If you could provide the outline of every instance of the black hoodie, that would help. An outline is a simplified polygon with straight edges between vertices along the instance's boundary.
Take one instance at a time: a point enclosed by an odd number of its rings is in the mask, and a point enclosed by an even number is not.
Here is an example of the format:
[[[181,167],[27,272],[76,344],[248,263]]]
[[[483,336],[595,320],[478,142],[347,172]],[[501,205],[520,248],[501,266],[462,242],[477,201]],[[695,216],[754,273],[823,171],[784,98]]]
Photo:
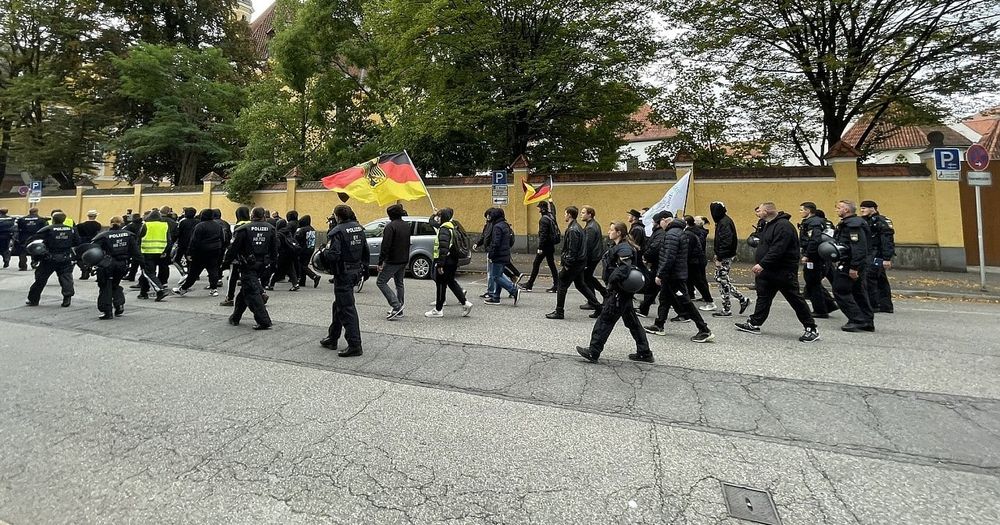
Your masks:
[[[716,258],[720,260],[732,258],[736,256],[738,239],[735,225],[731,218],[727,215],[727,210],[724,204],[720,202],[713,202],[710,206],[711,215],[715,224],[714,253]]]
[[[757,233],[760,241],[755,251],[755,262],[761,266],[769,274],[790,272],[794,275],[798,269],[800,254],[800,248],[798,235],[795,226],[789,221],[790,215],[784,212],[780,212],[773,220],[766,222]]]

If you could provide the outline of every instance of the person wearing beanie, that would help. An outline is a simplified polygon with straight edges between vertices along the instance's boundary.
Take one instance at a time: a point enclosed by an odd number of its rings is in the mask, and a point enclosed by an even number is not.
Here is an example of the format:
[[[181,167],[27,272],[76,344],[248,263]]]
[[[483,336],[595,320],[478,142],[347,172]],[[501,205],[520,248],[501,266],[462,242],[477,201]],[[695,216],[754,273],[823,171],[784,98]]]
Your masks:
[[[390,220],[383,229],[377,267],[379,272],[376,282],[378,288],[385,298],[390,308],[386,315],[387,321],[403,317],[404,299],[404,279],[407,266],[409,262],[409,255],[411,244],[411,231],[410,224],[402,219],[406,213],[404,207],[399,204],[394,204],[385,210]],[[394,287],[389,285],[390,280],[394,282]]]
[[[872,260],[871,267],[867,274],[867,284],[869,300],[873,311],[884,313],[893,313],[894,308],[891,297],[891,289],[886,273],[892,266],[892,260],[895,254],[894,235],[894,229],[891,219],[879,213],[877,202],[869,200],[861,201],[859,212],[861,216],[868,221],[870,228],[869,255]]]
[[[554,293],[558,290],[557,279],[558,272],[554,260],[554,253],[555,247],[561,240],[561,232],[555,220],[550,212],[550,201],[539,202],[537,206],[540,214],[538,228],[538,246],[532,267],[532,271],[528,281],[522,289],[526,292],[532,292],[534,283],[538,275],[542,261],[546,261],[552,276],[553,285],[545,291],[549,293]]]

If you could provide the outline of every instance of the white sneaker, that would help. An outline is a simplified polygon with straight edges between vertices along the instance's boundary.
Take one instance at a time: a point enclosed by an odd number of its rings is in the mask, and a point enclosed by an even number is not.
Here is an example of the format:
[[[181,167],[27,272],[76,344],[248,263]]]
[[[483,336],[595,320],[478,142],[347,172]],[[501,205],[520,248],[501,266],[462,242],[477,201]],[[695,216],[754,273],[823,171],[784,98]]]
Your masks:
[[[443,312],[440,310],[433,309],[424,313],[425,317],[432,318],[438,318],[443,317]]]
[[[218,297],[219,295],[219,291],[218,293],[217,289],[211,289],[209,293],[209,295],[213,297]]]
[[[467,317],[469,316],[471,312],[473,307],[473,303],[466,301],[464,305],[462,306],[463,310],[463,314],[462,315],[463,317]]]
[[[183,296],[184,295],[188,292],[188,290],[183,288],[177,287],[176,287],[171,290],[174,294]]]
[[[718,310],[716,306],[713,301],[713,303],[709,303],[700,307],[699,306],[699,310],[704,311],[713,311]]]

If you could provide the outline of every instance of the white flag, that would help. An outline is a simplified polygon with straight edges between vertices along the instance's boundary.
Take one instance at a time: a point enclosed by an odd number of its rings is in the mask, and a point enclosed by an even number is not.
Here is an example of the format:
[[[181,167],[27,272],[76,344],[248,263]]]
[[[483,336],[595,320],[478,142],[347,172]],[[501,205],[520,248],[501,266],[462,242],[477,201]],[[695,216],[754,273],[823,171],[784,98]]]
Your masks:
[[[687,195],[690,172],[675,183],[665,194],[661,200],[649,208],[643,216],[647,236],[652,235],[653,225],[653,216],[661,211],[668,211],[675,213],[685,207]]]

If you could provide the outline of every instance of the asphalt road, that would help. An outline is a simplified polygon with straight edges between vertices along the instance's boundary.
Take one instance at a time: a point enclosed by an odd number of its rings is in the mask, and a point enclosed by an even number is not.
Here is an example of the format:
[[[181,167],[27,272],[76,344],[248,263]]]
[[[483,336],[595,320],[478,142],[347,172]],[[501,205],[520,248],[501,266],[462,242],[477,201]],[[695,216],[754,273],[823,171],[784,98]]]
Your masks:
[[[651,336],[656,364],[635,364],[623,359],[634,347],[621,325],[596,366],[575,356],[575,344],[586,344],[593,321],[572,308],[566,321],[545,320],[556,299],[550,293],[525,294],[518,307],[476,305],[470,318],[460,318],[457,306],[447,306],[445,319],[423,318],[433,294],[430,283],[407,280],[407,315],[399,321],[384,321],[385,303],[371,281],[358,297],[366,355],[344,360],[316,345],[329,321],[331,294],[328,285],[296,292],[274,291],[269,306],[276,328],[263,333],[224,324],[228,310],[201,290],[159,304],[130,298],[125,317],[111,322],[96,322],[96,285],[79,281],[73,307],[62,309],[53,280],[37,309],[22,306],[30,275],[4,270],[0,280],[0,519],[9,523],[232,522],[437,523],[747,523],[728,516],[720,481],[771,491],[782,523],[997,523],[1000,516],[1000,399],[998,305],[900,300],[894,315],[878,315],[876,334],[846,334],[837,329],[844,319],[820,320],[820,342],[799,344],[800,331],[788,306],[778,301],[762,336],[737,333],[729,320],[710,319],[717,342],[700,346],[689,341],[692,324],[670,325],[668,337]],[[466,278],[469,293],[480,294],[484,283]]]

